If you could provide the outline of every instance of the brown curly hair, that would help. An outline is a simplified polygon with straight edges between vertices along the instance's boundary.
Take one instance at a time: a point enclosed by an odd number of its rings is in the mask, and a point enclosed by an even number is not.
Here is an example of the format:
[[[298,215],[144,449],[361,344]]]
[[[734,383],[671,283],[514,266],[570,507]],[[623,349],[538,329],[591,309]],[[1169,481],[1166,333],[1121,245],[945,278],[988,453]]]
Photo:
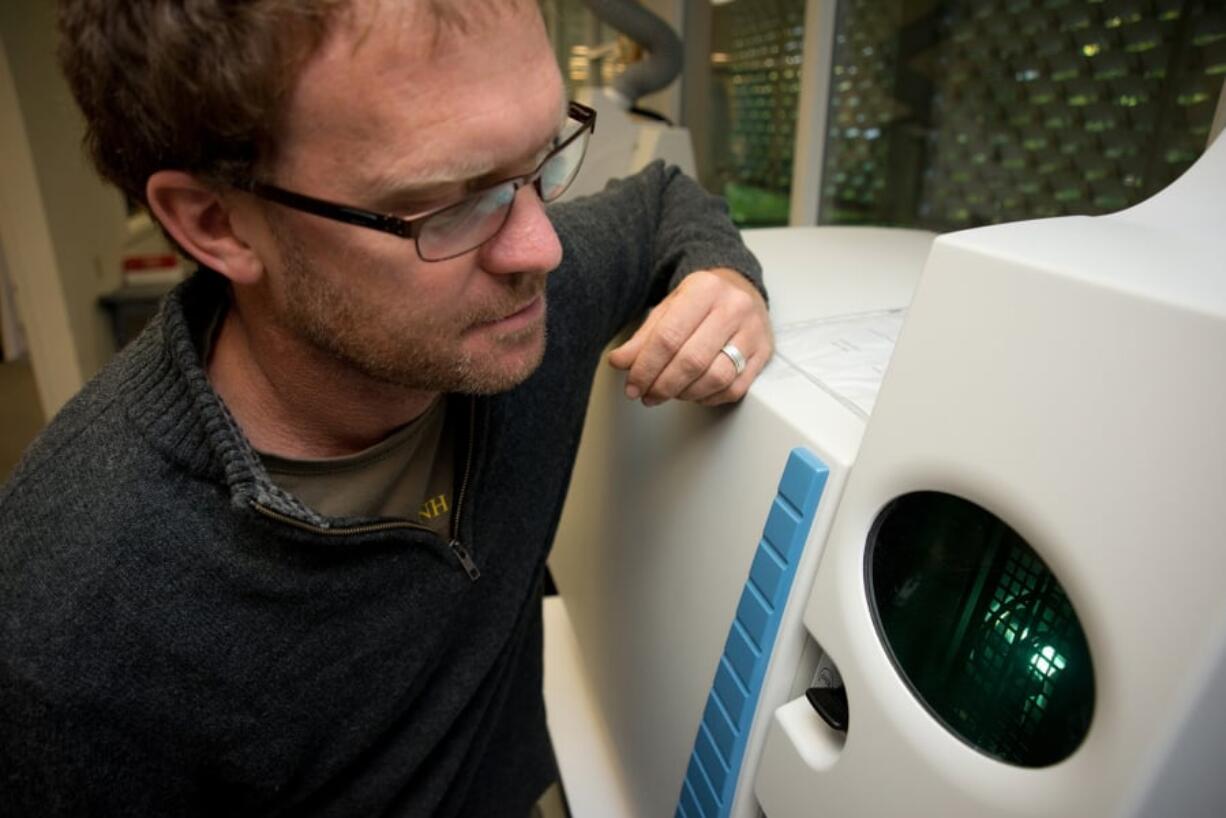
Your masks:
[[[184,170],[214,184],[234,184],[248,178],[271,157],[284,101],[301,64],[312,54],[327,33],[337,11],[350,4],[344,0],[60,0],[60,62],[88,124],[85,143],[99,172],[136,201],[146,205],[145,186],[151,174],[162,169]]]

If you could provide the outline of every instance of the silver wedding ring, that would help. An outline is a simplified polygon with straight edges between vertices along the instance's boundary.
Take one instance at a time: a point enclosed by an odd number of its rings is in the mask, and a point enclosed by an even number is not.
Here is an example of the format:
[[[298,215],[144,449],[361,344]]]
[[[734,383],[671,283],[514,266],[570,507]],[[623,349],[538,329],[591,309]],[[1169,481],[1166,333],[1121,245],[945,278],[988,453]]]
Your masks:
[[[747,362],[745,357],[738,347],[731,343],[728,343],[719,351],[727,356],[734,366],[735,371],[738,376],[744,372]]]

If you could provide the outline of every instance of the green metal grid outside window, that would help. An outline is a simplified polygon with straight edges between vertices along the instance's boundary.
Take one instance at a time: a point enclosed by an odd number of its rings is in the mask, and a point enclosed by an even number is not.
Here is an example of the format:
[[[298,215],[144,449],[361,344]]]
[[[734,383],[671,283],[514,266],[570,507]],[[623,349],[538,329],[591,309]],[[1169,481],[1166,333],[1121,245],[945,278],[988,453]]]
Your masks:
[[[822,223],[917,226],[945,230],[1037,217],[1112,212],[1143,200],[1173,181],[1203,152],[1218,95],[1226,75],[1226,4],[1221,0],[841,0],[836,38],[820,214]]]

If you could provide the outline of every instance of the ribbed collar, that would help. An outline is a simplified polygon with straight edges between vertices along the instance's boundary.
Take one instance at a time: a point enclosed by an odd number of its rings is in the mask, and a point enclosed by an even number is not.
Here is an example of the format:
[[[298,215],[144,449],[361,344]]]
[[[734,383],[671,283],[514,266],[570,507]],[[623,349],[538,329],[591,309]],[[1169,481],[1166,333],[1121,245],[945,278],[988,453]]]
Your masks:
[[[229,284],[220,274],[203,267],[167,296],[157,317],[115,362],[119,370],[120,390],[129,415],[161,454],[198,477],[227,484],[234,507],[249,508],[253,502],[306,523],[326,528],[336,522],[315,512],[272,483],[258,456],[209,382],[202,362],[200,342],[208,328],[229,302]]]

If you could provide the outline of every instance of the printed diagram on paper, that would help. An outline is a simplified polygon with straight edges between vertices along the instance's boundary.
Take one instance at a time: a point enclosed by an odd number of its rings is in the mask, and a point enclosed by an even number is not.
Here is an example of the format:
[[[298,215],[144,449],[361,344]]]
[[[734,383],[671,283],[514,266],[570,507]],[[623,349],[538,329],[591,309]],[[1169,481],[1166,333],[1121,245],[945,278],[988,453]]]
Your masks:
[[[839,316],[789,324],[777,328],[777,354],[831,395],[865,418],[871,414],[882,380],[895,346],[905,314],[904,308],[885,311]]]

